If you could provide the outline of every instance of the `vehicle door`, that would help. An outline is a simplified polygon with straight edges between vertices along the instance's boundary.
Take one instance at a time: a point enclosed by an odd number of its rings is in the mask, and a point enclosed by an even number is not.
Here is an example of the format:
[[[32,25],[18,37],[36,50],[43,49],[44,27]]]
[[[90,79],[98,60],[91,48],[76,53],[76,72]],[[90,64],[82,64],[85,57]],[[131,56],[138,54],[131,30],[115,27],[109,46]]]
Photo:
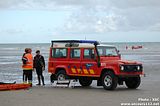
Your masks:
[[[68,61],[67,52],[67,48],[53,48],[52,53],[53,51],[52,56],[52,64],[54,65],[52,65],[54,68],[59,67],[63,67],[68,66]]]
[[[96,59],[95,55],[96,57],[94,48],[84,48],[82,51],[83,56],[81,62],[81,66],[83,71],[83,75],[90,76],[98,76],[98,68]]]
[[[68,67],[69,71],[69,74],[74,76],[75,75],[79,75],[78,72],[80,70],[81,66],[81,49],[79,48],[72,48],[71,46],[70,51],[70,57],[68,63],[69,63]]]

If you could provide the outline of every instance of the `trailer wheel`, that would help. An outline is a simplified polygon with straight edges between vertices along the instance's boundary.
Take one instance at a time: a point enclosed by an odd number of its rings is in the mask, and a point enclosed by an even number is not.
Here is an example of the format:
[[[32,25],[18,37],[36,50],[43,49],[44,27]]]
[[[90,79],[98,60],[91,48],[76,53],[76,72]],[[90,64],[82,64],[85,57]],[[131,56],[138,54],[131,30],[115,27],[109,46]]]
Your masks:
[[[141,82],[141,80],[140,76],[136,77],[130,77],[125,80],[125,83],[127,87],[131,89],[135,89],[138,88]]]
[[[117,86],[118,80],[117,76],[114,75],[116,74],[112,73],[114,72],[109,71],[105,72],[102,76],[102,84],[105,90],[114,90]]]
[[[56,75],[58,81],[63,81],[67,79],[68,79],[68,77],[65,71],[66,70],[62,70],[58,71],[58,73]]]
[[[79,79],[79,83],[83,86],[90,86],[92,82],[92,79],[87,77],[82,77]]]

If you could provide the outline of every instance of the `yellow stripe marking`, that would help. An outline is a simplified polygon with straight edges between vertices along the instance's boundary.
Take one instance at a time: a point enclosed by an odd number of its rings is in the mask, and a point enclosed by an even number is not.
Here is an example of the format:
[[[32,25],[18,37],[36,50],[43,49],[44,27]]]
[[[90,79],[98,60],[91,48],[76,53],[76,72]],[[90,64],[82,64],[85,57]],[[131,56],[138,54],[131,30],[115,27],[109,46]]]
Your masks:
[[[78,73],[81,73],[81,69],[77,69]]]
[[[76,69],[75,68],[71,68],[72,72],[72,73],[76,73]]]
[[[90,74],[95,74],[93,69],[88,70],[90,71]]]
[[[23,68],[23,70],[32,70],[34,68]]]
[[[85,74],[89,74],[87,70],[88,69],[83,69],[84,73]]]
[[[68,74],[72,76],[73,76],[77,75],[75,76],[88,76],[97,77],[101,77],[98,75],[94,75],[88,74],[90,75],[85,74],[87,75],[83,74]]]

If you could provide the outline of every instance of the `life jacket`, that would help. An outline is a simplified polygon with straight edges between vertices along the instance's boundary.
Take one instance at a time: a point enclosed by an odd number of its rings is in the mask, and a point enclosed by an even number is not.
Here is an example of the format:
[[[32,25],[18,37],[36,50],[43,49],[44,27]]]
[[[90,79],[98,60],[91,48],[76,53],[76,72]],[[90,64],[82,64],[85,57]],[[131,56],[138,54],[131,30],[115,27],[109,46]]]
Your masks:
[[[24,59],[25,57],[27,59],[26,63],[22,65],[23,70],[32,70],[33,68],[33,58],[32,54],[28,53],[24,55]]]

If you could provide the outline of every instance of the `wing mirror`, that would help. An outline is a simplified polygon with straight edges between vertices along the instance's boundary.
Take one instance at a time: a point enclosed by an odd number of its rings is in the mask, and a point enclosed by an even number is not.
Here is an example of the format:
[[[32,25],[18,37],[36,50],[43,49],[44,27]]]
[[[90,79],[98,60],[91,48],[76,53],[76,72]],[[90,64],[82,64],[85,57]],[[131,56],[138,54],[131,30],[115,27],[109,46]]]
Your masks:
[[[120,59],[121,57],[121,55],[119,50],[117,50],[117,52]]]

